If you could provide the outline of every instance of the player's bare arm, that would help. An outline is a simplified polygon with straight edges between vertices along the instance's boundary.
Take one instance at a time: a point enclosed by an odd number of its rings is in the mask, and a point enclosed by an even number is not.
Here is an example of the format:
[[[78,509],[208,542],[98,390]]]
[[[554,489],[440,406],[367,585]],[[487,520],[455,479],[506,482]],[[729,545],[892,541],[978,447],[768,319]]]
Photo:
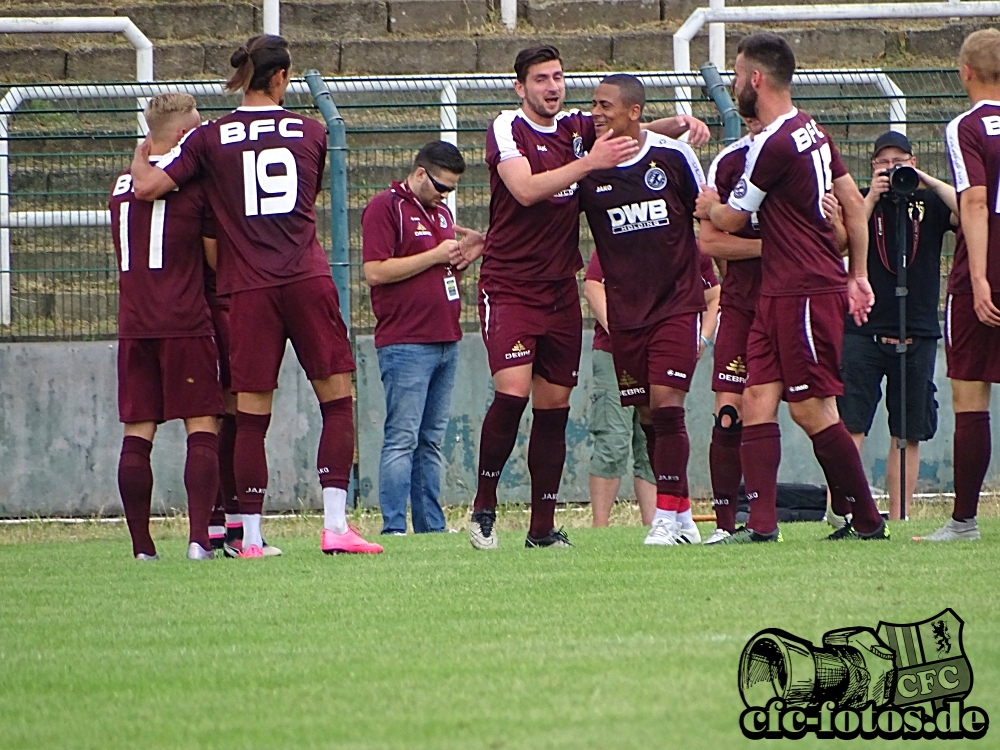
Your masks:
[[[602,282],[594,280],[586,280],[584,283],[584,296],[596,321],[607,331],[609,327],[607,313],[607,300],[605,287]]]
[[[698,358],[700,359],[704,353],[709,343],[714,337],[718,321],[718,316],[721,297],[721,286],[717,284],[705,290],[706,311],[702,314]]]
[[[858,326],[866,322],[875,300],[873,291],[867,277],[868,223],[868,217],[863,198],[850,174],[845,174],[833,180],[833,193],[840,204],[849,241],[848,259],[849,263],[848,293],[849,297],[849,312]]]
[[[587,155],[557,169],[533,174],[528,159],[524,157],[503,160],[497,167],[498,172],[508,190],[521,205],[529,206],[548,199],[577,182],[592,171],[611,168],[635,156],[641,147],[636,140],[625,136],[615,137],[614,132],[609,130],[597,139]]]
[[[148,201],[154,200],[177,188],[177,184],[161,169],[150,164],[150,139],[149,136],[136,147],[130,170],[132,177],[133,191],[137,198]]]
[[[721,231],[708,219],[701,219],[699,239],[701,251],[714,259],[725,261],[731,260],[736,261],[761,257],[762,240],[745,238]]]
[[[411,278],[436,265],[449,264],[453,253],[457,252],[459,244],[458,240],[446,239],[434,248],[425,252],[410,256],[364,262],[363,267],[365,277],[370,286],[395,283]]]
[[[743,228],[750,219],[750,213],[736,209],[722,203],[717,192],[706,185],[702,185],[696,204],[695,217],[701,219],[707,219],[719,230],[732,234]]]
[[[1000,326],[1000,312],[992,300],[992,290],[987,277],[987,259],[989,208],[987,202],[987,192],[985,186],[973,186],[963,191],[960,197],[960,212],[961,224],[968,251],[969,269],[974,300],[974,310],[982,323],[992,327]]]
[[[643,129],[668,137],[676,139],[687,133],[688,137],[688,144],[695,148],[706,144],[710,139],[710,131],[706,123],[690,115],[678,115],[670,118],[663,118],[639,126]]]
[[[213,271],[217,271],[217,241],[215,238],[203,237],[202,239],[205,258],[208,265]]]

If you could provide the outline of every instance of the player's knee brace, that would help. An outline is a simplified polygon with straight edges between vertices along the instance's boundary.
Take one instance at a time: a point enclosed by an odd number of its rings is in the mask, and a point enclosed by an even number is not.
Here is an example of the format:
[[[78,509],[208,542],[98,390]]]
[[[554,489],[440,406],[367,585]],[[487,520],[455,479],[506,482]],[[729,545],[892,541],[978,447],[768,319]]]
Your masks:
[[[739,432],[742,428],[742,422],[739,418],[739,414],[736,408],[730,404],[726,404],[720,408],[718,413],[715,417],[715,423],[717,428],[726,432]],[[728,425],[725,423],[728,416]]]

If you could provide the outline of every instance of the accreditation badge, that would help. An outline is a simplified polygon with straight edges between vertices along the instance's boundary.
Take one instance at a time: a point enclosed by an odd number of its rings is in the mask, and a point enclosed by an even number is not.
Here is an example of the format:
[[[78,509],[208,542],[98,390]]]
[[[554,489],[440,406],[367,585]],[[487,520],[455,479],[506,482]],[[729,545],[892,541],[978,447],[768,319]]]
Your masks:
[[[446,295],[448,301],[455,301],[460,299],[460,294],[457,280],[450,270],[444,279],[444,283]]]

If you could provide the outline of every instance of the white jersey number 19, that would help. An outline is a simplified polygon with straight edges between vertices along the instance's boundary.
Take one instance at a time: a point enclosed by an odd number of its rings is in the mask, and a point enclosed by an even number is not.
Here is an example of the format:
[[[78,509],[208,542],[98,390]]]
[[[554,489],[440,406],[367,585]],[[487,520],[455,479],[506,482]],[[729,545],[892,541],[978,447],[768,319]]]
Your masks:
[[[825,143],[817,150],[813,151],[811,155],[818,188],[818,208],[821,217],[826,218],[822,205],[822,199],[826,193],[832,191],[833,187],[832,168],[831,169],[832,153],[829,143]]]
[[[293,155],[288,148],[281,147],[262,150],[259,155],[252,151],[242,152],[244,185],[245,215],[250,216],[284,214],[290,213],[295,207],[297,200],[297,166]],[[285,174],[269,174],[267,169],[272,166],[283,167]],[[258,189],[269,196],[258,199]]]

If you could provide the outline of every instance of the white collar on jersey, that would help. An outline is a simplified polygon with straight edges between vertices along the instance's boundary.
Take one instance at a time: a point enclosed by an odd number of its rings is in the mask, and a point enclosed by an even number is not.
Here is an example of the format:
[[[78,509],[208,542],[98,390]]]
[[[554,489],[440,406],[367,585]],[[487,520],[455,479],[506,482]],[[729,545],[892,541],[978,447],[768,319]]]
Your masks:
[[[268,105],[248,106],[242,105],[237,107],[237,111],[252,112],[280,111],[285,109],[279,105]]]
[[[771,123],[763,129],[760,135],[768,135],[772,133],[782,126],[787,121],[797,115],[799,111],[795,106],[788,112],[779,116]]]
[[[556,116],[556,121],[550,126],[539,125],[533,121],[524,113],[523,109],[519,108],[517,110],[517,116],[521,118],[534,130],[541,133],[551,134],[557,132],[559,115]]]
[[[630,159],[617,165],[618,168],[625,168],[633,165],[637,163],[645,157],[653,143],[657,139],[655,134],[647,130],[643,131],[644,135],[643,143],[637,155]]]

